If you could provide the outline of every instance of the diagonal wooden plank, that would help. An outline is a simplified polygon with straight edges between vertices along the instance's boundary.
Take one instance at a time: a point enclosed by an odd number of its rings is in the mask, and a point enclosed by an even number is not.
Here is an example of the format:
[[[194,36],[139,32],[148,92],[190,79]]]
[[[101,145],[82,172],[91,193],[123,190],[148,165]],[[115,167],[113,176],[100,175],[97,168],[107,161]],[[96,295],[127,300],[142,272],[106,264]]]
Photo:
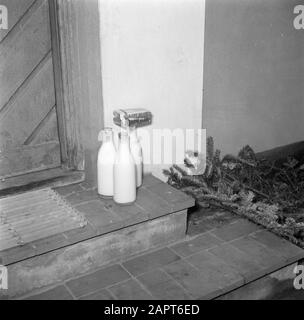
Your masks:
[[[59,141],[58,132],[57,115],[56,104],[48,113],[46,116],[33,131],[23,144],[28,145],[34,145],[43,143],[51,141]]]
[[[14,32],[11,32],[10,36],[5,38],[0,44],[0,86],[1,90],[0,101],[0,108],[2,108],[9,100],[14,93],[30,74],[41,60],[51,48],[49,13],[48,4],[47,0],[37,0],[20,22],[18,28],[14,28]]]
[[[36,128],[49,112],[55,103],[54,81],[53,74],[53,68],[51,52],[50,51],[40,63],[32,74],[18,91],[14,97],[0,114],[0,149],[10,149],[22,145],[31,134],[34,128]]]
[[[21,18],[25,15],[27,11],[30,7],[35,1],[36,0],[2,0],[0,4],[6,6],[6,7],[8,11],[8,29],[0,29],[0,43],[9,33],[18,23]]]

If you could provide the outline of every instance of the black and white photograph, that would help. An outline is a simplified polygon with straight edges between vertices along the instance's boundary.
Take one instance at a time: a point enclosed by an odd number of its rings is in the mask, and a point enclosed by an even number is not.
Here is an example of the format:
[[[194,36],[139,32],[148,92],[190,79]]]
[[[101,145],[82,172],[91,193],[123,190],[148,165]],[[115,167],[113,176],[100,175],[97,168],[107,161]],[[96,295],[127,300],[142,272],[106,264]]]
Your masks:
[[[161,316],[167,319],[180,316],[199,317],[205,314],[202,300],[304,300],[304,0],[0,0],[0,300],[99,300],[99,316],[133,318]]]

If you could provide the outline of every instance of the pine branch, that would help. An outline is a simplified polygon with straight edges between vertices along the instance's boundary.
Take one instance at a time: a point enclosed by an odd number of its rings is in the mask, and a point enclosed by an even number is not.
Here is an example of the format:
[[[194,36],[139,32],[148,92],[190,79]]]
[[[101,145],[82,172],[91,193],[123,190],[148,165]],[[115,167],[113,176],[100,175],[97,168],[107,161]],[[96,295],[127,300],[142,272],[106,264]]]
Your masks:
[[[237,156],[227,155],[221,159],[220,150],[215,150],[213,138],[208,136],[207,143],[206,165],[204,174],[191,176],[181,167],[174,165],[168,170],[163,170],[164,174],[168,179],[168,183],[194,197],[197,201],[242,215],[253,221],[266,227],[276,233],[303,247],[304,249],[304,226],[297,222],[303,219],[303,215],[294,215],[296,220],[286,219],[286,214],[304,208],[304,163],[290,158],[283,164],[278,164],[274,161],[258,160],[252,148],[248,145],[241,149]],[[190,151],[187,157],[191,157],[185,163],[187,167],[194,167],[193,156]],[[278,205],[280,213],[276,213],[273,209],[273,204]]]
[[[188,174],[186,171],[177,165],[175,165],[174,163],[173,168],[179,172],[182,176],[187,176]]]

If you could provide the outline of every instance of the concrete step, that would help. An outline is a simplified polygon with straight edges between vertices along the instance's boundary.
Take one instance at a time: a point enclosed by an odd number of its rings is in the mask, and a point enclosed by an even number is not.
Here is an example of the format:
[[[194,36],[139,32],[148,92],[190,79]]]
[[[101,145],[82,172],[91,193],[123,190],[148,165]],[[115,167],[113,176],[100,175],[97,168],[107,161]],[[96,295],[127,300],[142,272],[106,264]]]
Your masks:
[[[123,260],[131,256],[147,250],[165,245],[185,237],[187,224],[187,208],[194,205],[194,200],[181,192],[176,190],[152,176],[144,178],[144,186],[139,189],[136,203],[131,206],[122,207],[117,205],[111,200],[106,200],[99,198],[95,189],[86,189],[78,185],[57,189],[62,196],[84,214],[89,222],[87,226],[81,229],[77,229],[45,239],[41,239],[29,244],[0,252],[0,263],[8,267],[8,290],[0,290],[0,299],[16,297],[34,289],[55,284],[113,262]]]

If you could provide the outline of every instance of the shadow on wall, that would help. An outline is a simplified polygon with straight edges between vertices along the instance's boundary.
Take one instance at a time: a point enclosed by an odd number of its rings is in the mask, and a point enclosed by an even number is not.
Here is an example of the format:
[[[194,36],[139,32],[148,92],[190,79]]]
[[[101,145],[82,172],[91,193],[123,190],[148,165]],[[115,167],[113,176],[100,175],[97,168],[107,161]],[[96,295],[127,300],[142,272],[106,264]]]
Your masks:
[[[304,30],[296,30],[293,25],[293,21],[296,15],[292,12],[299,1],[292,0],[243,0],[206,0],[206,7],[204,85],[203,127],[207,129],[207,135],[214,136],[216,146],[223,150],[223,153],[235,153],[246,144],[250,144],[255,151],[261,151],[303,140],[304,134],[303,120],[304,116]]]

